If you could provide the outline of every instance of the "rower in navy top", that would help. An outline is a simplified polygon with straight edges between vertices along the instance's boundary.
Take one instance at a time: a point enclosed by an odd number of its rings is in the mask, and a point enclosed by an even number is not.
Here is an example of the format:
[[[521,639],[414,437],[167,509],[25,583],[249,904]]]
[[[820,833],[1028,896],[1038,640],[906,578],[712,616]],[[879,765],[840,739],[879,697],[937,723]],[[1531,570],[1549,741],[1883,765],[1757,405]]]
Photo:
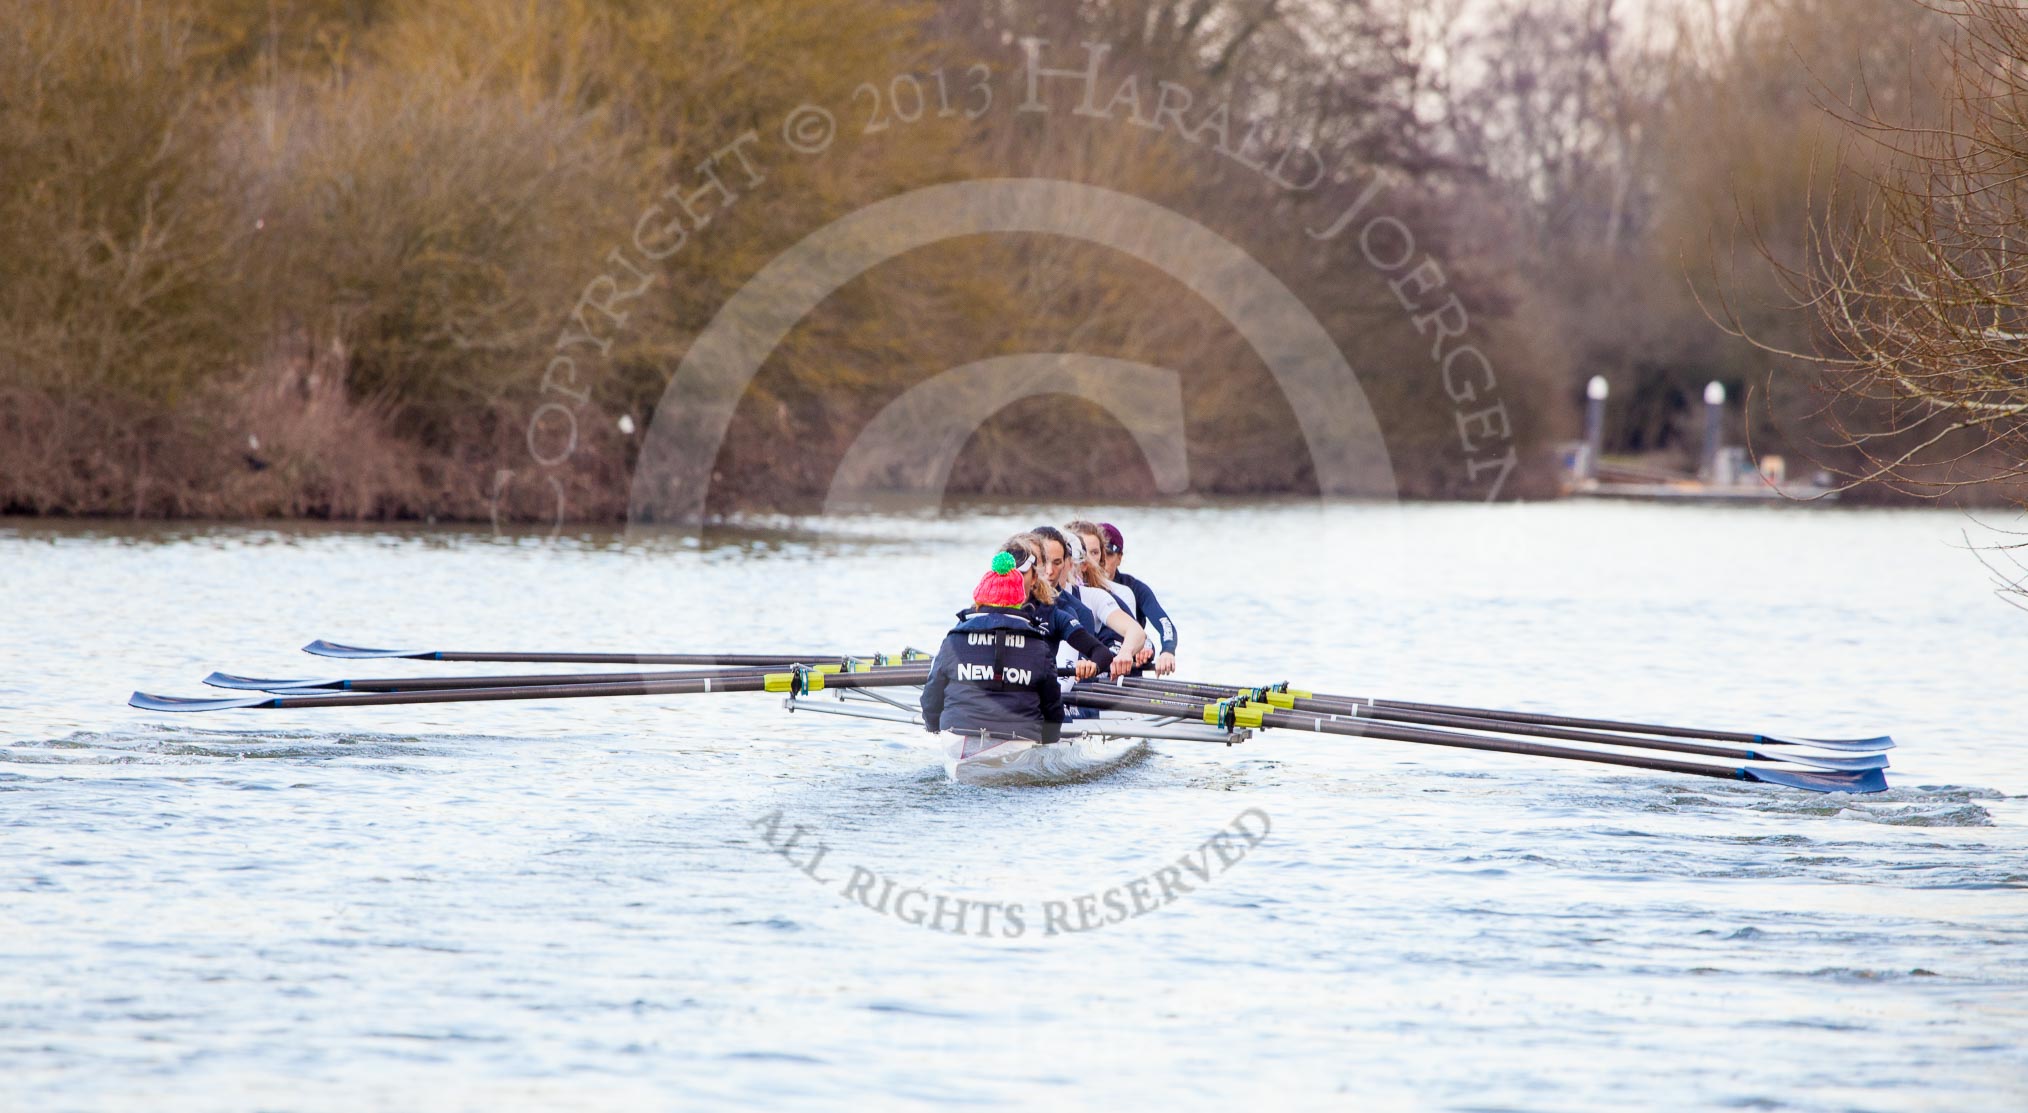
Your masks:
[[[1091,607],[1071,572],[1073,540],[1053,527],[1040,526],[1019,537],[1026,543],[1039,542],[1037,575],[1055,594],[1056,607],[1073,615],[1080,626],[1095,635],[1090,647],[1074,639],[1067,639],[1074,650],[1097,663],[1099,669],[1116,678],[1124,675],[1133,667],[1132,652],[1122,646],[1138,633],[1131,620],[1108,596],[1094,596],[1106,605],[1106,613],[1100,614]],[[1078,679],[1088,679],[1091,673],[1080,668]],[[1059,651],[1059,663],[1065,663],[1065,654]]]
[[[1134,599],[1133,610],[1136,620],[1153,627],[1159,646],[1156,665],[1158,674],[1166,674],[1174,669],[1174,654],[1178,646],[1178,635],[1175,624],[1149,585],[1122,570],[1124,544],[1122,532],[1112,523],[1099,523],[1105,541],[1102,562],[1106,576],[1112,581],[1128,588]],[[1161,655],[1169,658],[1166,669],[1160,662]]]
[[[934,658],[921,697],[922,718],[927,731],[953,733],[958,757],[968,757],[1001,741],[1019,739],[1049,743],[1057,741],[1065,713],[1057,674],[1055,643],[1029,603],[1026,577],[1033,574],[1033,556],[1002,550],[975,589],[973,607],[959,613],[960,622],[947,635]]]
[[[1048,577],[1047,548],[1042,538],[1030,533],[1012,535],[1002,546],[1002,550],[1016,557],[1021,566],[1026,598],[1057,653],[1059,666],[1071,667],[1073,676],[1081,680],[1112,668],[1116,652],[1098,637],[1099,626],[1093,621],[1089,611],[1063,593],[1057,592]]]
[[[1136,578],[1120,572],[1124,546],[1122,531],[1110,523],[1077,522],[1072,525],[1089,549],[1088,578],[1104,587],[1143,629],[1152,627],[1156,637],[1135,655],[1136,672],[1151,663],[1157,675],[1168,675],[1174,671],[1178,636],[1175,624],[1150,587]]]

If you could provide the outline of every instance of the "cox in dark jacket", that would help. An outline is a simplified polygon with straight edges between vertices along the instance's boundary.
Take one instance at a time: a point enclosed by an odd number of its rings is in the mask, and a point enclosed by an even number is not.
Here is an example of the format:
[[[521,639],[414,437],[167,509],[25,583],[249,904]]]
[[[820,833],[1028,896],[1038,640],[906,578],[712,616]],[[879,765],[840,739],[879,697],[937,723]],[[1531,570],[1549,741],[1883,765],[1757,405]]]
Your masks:
[[[921,697],[922,718],[928,731],[982,732],[1055,743],[1065,715],[1056,669],[1055,644],[1031,607],[1023,607],[981,606],[959,613],[960,622],[947,635],[936,654]]]

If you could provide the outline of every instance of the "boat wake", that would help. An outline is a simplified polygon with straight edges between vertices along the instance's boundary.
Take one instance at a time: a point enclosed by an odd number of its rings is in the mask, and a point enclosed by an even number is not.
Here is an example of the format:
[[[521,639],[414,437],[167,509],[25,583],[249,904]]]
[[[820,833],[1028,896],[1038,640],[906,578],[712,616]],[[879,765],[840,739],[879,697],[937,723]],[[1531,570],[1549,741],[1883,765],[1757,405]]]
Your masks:
[[[220,731],[146,726],[124,731],[80,731],[55,739],[15,741],[0,751],[7,763],[28,765],[198,765],[220,760],[324,761],[338,759],[378,759],[428,757],[445,752],[445,748],[411,736],[311,731]]]
[[[1907,827],[1993,827],[1993,815],[1981,801],[2007,800],[2006,794],[1981,787],[1947,786],[1905,786],[1870,795],[1833,797],[1775,794],[1726,786],[1704,791],[1673,791],[1671,811],[1686,811],[1743,809],[1778,816],[1818,816],[1842,820]]]

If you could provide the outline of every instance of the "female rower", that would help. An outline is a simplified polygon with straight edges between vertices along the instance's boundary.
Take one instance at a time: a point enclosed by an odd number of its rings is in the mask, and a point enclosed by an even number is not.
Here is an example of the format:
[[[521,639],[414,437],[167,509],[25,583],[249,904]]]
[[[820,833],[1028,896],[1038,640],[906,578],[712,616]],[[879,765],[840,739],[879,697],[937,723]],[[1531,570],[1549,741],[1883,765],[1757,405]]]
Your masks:
[[[1135,656],[1145,645],[1146,635],[1121,608],[1116,598],[1103,590],[1080,584],[1076,576],[1076,565],[1081,560],[1080,547],[1076,539],[1050,526],[1038,526],[1027,535],[1039,539],[1041,551],[1039,573],[1055,590],[1060,601],[1074,610],[1080,622],[1095,633],[1113,655],[1106,667],[1116,679],[1132,670]],[[1086,650],[1085,655],[1097,657]]]
[[[992,747],[1016,739],[1052,744],[1058,739],[1064,716],[1062,694],[1056,671],[1055,647],[1029,600],[1035,560],[1030,552],[1002,550],[974,589],[972,607],[960,613],[960,622],[948,633],[933,660],[920,702],[923,723],[929,732],[946,734],[948,747],[956,760],[968,759]]]
[[[1166,675],[1174,671],[1178,635],[1174,621],[1163,607],[1152,588],[1137,578],[1120,570],[1123,559],[1124,543],[1122,532],[1112,523],[1098,523],[1104,544],[1101,555],[1102,572],[1109,584],[1124,587],[1131,593],[1133,601],[1129,608],[1138,622],[1153,627],[1159,650],[1154,660],[1157,675]]]
[[[1033,532],[1013,535],[1003,546],[1004,551],[1026,558],[1023,576],[1028,600],[1043,620],[1042,625],[1051,638],[1060,664],[1073,667],[1076,679],[1088,679],[1100,670],[1114,670],[1115,652],[1101,636],[1101,627],[1091,613],[1073,594],[1058,591],[1056,581],[1057,569],[1048,556],[1051,550],[1046,538]],[[1131,662],[1125,663],[1113,675],[1121,675]]]
[[[1139,581],[1118,571],[1123,554],[1123,536],[1115,525],[1078,520],[1065,527],[1084,550],[1081,573],[1085,582],[1103,589],[1109,598],[1117,602],[1136,629],[1144,631],[1152,623],[1157,639],[1151,644],[1145,640],[1131,650],[1121,649],[1139,667],[1152,663],[1157,676],[1174,672],[1177,635],[1174,623],[1151,589]]]

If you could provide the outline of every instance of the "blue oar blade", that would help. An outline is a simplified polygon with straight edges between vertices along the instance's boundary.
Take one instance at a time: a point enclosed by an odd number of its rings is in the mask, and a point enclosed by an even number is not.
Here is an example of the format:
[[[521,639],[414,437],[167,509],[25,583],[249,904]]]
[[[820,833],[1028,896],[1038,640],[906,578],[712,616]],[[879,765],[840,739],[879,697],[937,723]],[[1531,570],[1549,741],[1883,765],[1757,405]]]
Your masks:
[[[139,709],[168,712],[198,712],[271,706],[274,700],[270,697],[206,699],[156,695],[137,691],[130,697],[129,705]]]
[[[313,689],[335,689],[345,684],[343,680],[254,678],[215,672],[205,678],[203,683],[213,687],[236,690],[263,691]]]
[[[302,648],[304,652],[326,657],[349,659],[378,659],[401,658],[428,659],[434,656],[434,652],[367,648],[344,645],[318,638]]]
[[[1778,761],[1818,769],[1834,771],[1859,771],[1888,768],[1889,762],[1884,753],[1865,753],[1846,755],[1829,755],[1775,752],[1776,753],[1754,753],[1755,760]]]
[[[1760,735],[1755,738],[1755,744],[1808,747],[1849,752],[1876,752],[1895,748],[1895,743],[1891,736],[1884,735],[1870,738],[1842,739],[1789,738],[1774,736]]]
[[[1817,772],[1746,767],[1738,771],[1744,780],[1818,792],[1873,793],[1885,791],[1889,788],[1884,773],[1879,769],[1847,772],[1829,771]]]

